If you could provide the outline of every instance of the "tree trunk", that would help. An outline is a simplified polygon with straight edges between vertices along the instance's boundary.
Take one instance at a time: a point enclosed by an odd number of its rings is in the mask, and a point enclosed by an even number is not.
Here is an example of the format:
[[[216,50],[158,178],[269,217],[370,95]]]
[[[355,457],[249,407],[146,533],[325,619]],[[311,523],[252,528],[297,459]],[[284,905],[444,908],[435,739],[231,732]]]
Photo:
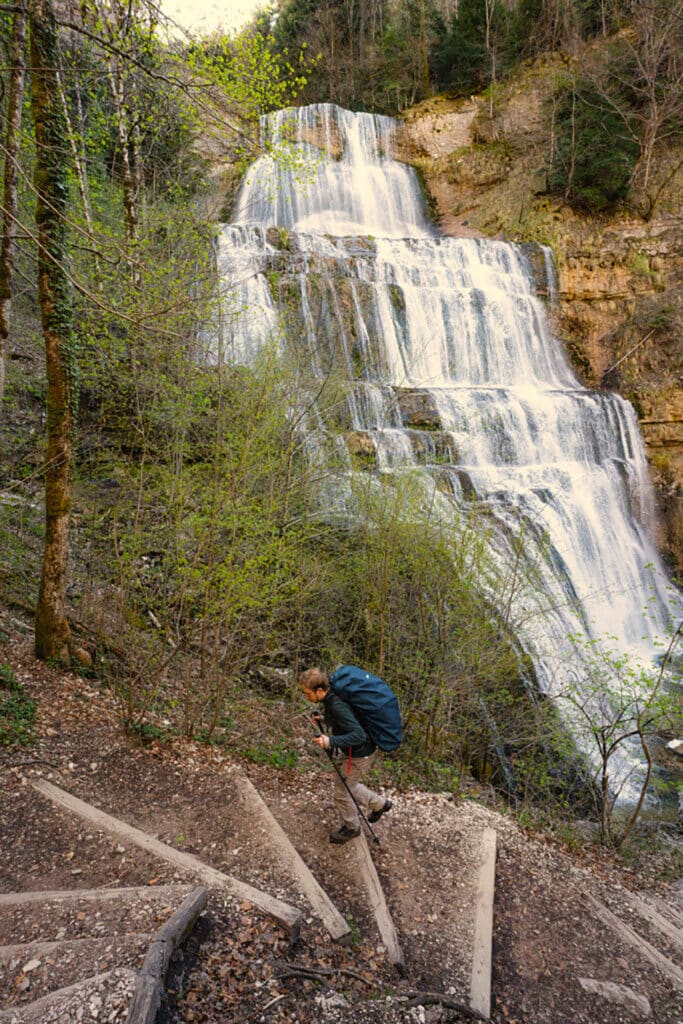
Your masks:
[[[66,661],[69,655],[70,631],[66,616],[66,596],[74,416],[76,347],[69,284],[65,271],[67,255],[67,228],[65,218],[68,194],[66,127],[59,97],[57,27],[50,0],[33,0],[29,10],[31,46],[31,100],[36,140],[35,184],[37,193],[36,208],[39,247],[38,260],[38,297],[46,354],[47,394],[47,438],[45,480],[45,545],[35,624],[35,651],[39,658]]]
[[[73,125],[69,112],[68,104],[63,82],[63,71],[57,73],[59,96],[65,120],[66,130],[76,174],[76,178],[81,199],[87,232],[93,249],[93,274],[96,288],[98,292],[102,291],[99,257],[96,252],[97,246],[89,194],[86,164],[86,158],[82,141]],[[76,88],[79,108],[81,107],[80,86],[76,82]]]
[[[139,284],[139,271],[136,264],[136,251],[139,219],[138,210],[138,200],[134,169],[131,162],[130,143],[130,129],[126,113],[124,91],[120,70],[112,59],[108,71],[108,77],[121,159],[126,244],[128,256],[131,261],[132,279],[135,285]]]
[[[6,351],[10,328],[14,242],[18,204],[17,184],[18,180],[18,165],[26,54],[26,12],[18,8],[14,16],[8,103],[7,108],[7,131],[5,145],[5,163],[3,197],[3,228],[0,246],[0,416],[4,391]]]

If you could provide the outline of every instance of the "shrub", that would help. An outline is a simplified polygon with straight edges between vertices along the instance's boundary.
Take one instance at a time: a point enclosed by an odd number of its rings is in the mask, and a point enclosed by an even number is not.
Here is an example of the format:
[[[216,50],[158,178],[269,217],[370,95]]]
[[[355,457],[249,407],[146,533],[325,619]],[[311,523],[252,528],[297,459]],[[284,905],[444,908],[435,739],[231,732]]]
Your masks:
[[[628,118],[609,99],[590,84],[573,83],[560,88],[554,97],[555,143],[548,170],[548,186],[552,193],[561,195],[571,206],[591,212],[602,212],[628,196],[640,149],[628,127]]]

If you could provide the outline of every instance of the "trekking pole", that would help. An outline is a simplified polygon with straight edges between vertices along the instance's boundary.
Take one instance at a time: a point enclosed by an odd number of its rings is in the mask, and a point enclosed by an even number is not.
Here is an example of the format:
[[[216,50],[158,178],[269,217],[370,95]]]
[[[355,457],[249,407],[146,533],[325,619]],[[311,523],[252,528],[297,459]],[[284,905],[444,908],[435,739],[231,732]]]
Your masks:
[[[366,826],[375,844],[379,846],[380,842],[372,827],[343,776],[338,766],[334,760],[331,748],[325,748],[325,752],[340,780],[346,789],[354,804],[359,814]],[[313,714],[312,719],[318,729],[319,734],[326,735],[322,726],[322,716],[317,714]]]

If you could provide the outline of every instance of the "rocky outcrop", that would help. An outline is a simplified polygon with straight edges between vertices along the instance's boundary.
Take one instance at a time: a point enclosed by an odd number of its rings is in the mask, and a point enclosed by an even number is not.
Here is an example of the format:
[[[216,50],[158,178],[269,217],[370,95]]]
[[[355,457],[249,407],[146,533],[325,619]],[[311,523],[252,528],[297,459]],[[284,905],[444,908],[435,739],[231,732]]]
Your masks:
[[[647,224],[625,220],[611,222],[588,237],[581,237],[571,228],[560,236],[558,327],[579,372],[588,385],[618,390],[633,403],[638,414],[656,488],[660,513],[659,543],[666,557],[680,573],[683,569],[683,352],[680,342],[683,313],[679,284],[683,270],[682,219],[666,216]]]

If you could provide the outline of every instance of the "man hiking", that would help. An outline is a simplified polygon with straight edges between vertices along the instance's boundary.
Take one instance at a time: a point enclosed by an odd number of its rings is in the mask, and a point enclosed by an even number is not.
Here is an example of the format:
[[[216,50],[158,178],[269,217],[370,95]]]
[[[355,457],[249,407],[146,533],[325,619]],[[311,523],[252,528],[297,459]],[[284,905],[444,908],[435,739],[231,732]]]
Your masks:
[[[374,823],[393,806],[391,800],[383,798],[360,782],[361,777],[369,768],[374,760],[376,745],[365,730],[349,705],[332,691],[328,675],[319,668],[310,668],[299,675],[299,683],[304,696],[310,702],[322,705],[327,734],[322,733],[313,740],[320,748],[328,751],[331,757],[338,759],[337,769],[334,774],[334,803],[342,822],[341,826],[330,833],[330,842],[337,844],[342,844],[360,835],[360,819],[357,804],[362,808],[369,822]]]

